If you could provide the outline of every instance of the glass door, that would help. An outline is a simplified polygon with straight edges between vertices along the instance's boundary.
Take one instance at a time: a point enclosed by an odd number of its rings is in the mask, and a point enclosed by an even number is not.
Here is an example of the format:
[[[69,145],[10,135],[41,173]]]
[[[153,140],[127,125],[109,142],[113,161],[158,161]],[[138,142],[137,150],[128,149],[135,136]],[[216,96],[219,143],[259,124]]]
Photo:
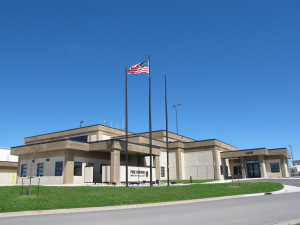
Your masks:
[[[247,162],[247,166],[248,176],[250,178],[255,178],[260,177],[260,170],[259,163],[255,161],[250,161],[252,162]]]

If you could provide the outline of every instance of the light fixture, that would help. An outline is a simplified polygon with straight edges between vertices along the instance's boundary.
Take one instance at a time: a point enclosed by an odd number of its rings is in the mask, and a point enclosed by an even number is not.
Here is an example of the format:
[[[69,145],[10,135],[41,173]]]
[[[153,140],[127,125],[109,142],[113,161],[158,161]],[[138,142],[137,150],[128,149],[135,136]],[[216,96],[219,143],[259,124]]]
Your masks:
[[[176,104],[172,106],[175,108],[176,114],[176,122],[177,132],[177,136],[178,134],[178,125],[177,112],[177,107],[178,107],[183,104],[179,103],[176,105]]]

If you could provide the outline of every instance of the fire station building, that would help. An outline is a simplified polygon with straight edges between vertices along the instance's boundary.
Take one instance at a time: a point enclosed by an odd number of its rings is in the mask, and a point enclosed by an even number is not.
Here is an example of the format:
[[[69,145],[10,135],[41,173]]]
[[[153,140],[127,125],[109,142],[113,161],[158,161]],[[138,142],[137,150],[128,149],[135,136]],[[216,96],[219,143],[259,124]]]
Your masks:
[[[17,183],[28,182],[28,177],[39,177],[41,184],[71,184],[94,183],[124,183],[126,179],[125,131],[101,125],[90,126],[24,138],[25,145],[11,148],[11,154],[19,156],[17,172]],[[291,155],[286,148],[270,149],[261,148],[257,149],[241,150],[227,143],[214,139],[199,141],[169,132],[169,165],[170,179],[209,179],[225,179],[231,177],[238,178],[267,177],[289,177],[287,162]],[[130,182],[150,182],[149,133],[128,133],[128,149],[129,159],[128,176]],[[152,132],[152,167],[153,180],[167,180],[166,130]]]

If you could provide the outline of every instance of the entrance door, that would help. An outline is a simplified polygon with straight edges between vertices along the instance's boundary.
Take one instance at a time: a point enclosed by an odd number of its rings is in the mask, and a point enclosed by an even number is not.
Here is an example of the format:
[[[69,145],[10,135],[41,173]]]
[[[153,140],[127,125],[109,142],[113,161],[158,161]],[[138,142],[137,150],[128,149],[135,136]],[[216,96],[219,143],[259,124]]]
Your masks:
[[[259,163],[255,161],[250,161],[246,163],[248,164],[247,165],[248,177],[251,178],[256,178],[260,177],[260,172]]]
[[[84,172],[84,182],[86,183],[90,183],[94,182],[93,179],[93,172],[94,174],[93,166],[86,166]]]

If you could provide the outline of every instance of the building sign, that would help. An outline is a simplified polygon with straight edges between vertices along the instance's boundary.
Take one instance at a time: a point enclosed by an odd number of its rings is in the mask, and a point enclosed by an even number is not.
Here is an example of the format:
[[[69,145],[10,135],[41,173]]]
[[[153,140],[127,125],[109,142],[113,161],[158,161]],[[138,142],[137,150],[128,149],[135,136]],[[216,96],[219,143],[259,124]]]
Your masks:
[[[253,154],[253,151],[247,151],[246,154],[249,154],[247,155],[252,154]]]
[[[129,171],[129,176],[132,177],[148,177],[149,175],[148,171],[140,170],[136,170],[134,169]]]
[[[144,181],[149,182],[150,180],[150,167],[142,167],[132,166],[128,166],[128,181],[131,182],[135,182],[140,181],[141,183]],[[103,165],[102,168],[102,182],[110,182],[110,165]],[[126,182],[126,166],[120,166],[120,181],[122,182]],[[152,181],[155,181],[156,179],[156,168],[152,168]]]
[[[139,181],[141,182],[145,181],[149,182],[150,180],[150,167],[142,167],[132,166],[128,166],[128,181],[131,182],[135,182]],[[126,166],[120,166],[120,180],[121,182],[125,182],[126,180]],[[155,181],[156,179],[156,168],[152,168],[152,181]]]

